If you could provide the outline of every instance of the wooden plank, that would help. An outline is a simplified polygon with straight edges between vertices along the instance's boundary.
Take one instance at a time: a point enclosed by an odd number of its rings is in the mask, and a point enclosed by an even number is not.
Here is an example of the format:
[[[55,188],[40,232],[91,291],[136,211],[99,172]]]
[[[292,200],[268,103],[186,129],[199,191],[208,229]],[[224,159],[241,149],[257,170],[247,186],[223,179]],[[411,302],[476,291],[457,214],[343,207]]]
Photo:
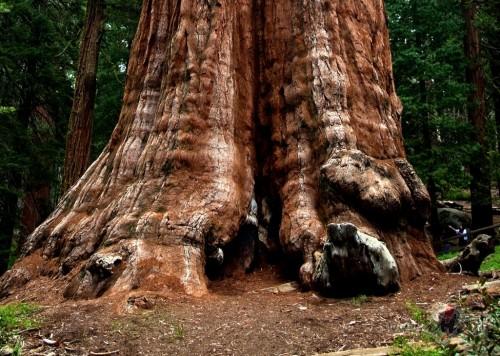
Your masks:
[[[279,285],[267,288],[262,289],[262,291],[270,292],[278,294],[279,293],[287,293],[292,292],[298,290],[299,286],[297,282],[288,282],[290,283],[286,283]]]
[[[495,280],[493,281],[487,282],[482,285],[480,284],[467,285],[462,288],[465,291],[471,292],[471,293],[484,291],[491,296],[496,297],[500,296],[500,280]]]
[[[388,347],[367,348],[361,349],[357,349],[341,351],[315,355],[318,356],[379,356],[398,355],[399,351],[396,347],[386,346]]]

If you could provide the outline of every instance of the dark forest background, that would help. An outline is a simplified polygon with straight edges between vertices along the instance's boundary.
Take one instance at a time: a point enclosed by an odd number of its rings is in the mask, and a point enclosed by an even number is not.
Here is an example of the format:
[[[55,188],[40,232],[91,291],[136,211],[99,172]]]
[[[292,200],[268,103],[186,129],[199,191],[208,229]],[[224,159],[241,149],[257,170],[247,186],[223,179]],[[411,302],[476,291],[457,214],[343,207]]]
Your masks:
[[[500,190],[500,29],[498,21],[500,14],[500,0],[481,1],[455,0],[387,0],[386,6],[389,23],[397,90],[404,106],[402,123],[409,159],[427,185],[435,203],[439,200],[471,200],[483,209],[490,209]],[[80,48],[86,21],[87,2],[82,0],[0,0],[0,148],[0,266],[0,272],[15,259],[26,236],[51,213],[60,198],[64,169],[66,140],[78,72]],[[141,8],[141,0],[105,0],[104,5],[104,20],[100,41],[90,159],[94,160],[106,144],[119,116],[129,52]],[[471,51],[471,29],[477,32],[479,52]],[[482,93],[481,84],[484,90],[484,111],[478,93]],[[472,74],[482,73],[483,84]]]

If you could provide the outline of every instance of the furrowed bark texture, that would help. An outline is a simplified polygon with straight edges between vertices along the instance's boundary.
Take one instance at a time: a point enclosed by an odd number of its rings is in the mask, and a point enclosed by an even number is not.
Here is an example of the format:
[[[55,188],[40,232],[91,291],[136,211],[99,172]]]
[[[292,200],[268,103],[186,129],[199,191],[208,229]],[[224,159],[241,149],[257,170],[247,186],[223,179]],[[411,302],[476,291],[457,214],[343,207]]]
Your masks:
[[[316,284],[311,275],[318,264],[313,255],[323,246],[327,236],[325,226],[330,223],[353,222],[367,233],[384,241],[397,259],[402,279],[412,278],[434,264],[430,247],[422,231],[422,226],[429,209],[427,192],[406,160],[402,140],[400,121],[401,104],[395,93],[383,2],[370,0],[353,2],[290,1],[265,2],[264,46],[260,102],[263,106],[259,116],[270,129],[273,151],[267,162],[283,203],[280,239],[286,251],[300,255],[305,263],[301,269],[302,282]]]
[[[95,97],[96,93],[96,79],[100,45],[104,22],[104,0],[90,0],[87,2],[86,19],[86,23],[84,28],[80,50],[78,70],[76,79],[74,99],[70,116],[66,145],[63,181],[62,180],[61,192],[64,193],[81,177],[89,166],[94,110]]]
[[[387,290],[426,271],[440,269],[422,228],[430,206],[427,192],[405,158],[399,121],[401,106],[395,92],[383,1],[378,0],[342,1],[242,0],[238,1],[146,0],[131,55],[121,116],[107,148],[65,197],[53,215],[32,234],[24,249],[26,255],[42,256],[60,268],[53,270],[67,282],[66,297],[89,297],[134,289],[157,291],[181,290],[198,296],[207,292],[205,268],[209,261],[231,260],[230,253],[256,251],[254,238],[264,246],[280,249],[298,270],[303,285],[328,291],[340,289],[350,272],[361,290],[381,279]],[[1,280],[5,291],[34,273],[26,258]],[[363,266],[355,269],[330,258],[340,254]],[[234,247],[238,240],[245,240],[241,248]],[[246,269],[252,264],[242,257]]]

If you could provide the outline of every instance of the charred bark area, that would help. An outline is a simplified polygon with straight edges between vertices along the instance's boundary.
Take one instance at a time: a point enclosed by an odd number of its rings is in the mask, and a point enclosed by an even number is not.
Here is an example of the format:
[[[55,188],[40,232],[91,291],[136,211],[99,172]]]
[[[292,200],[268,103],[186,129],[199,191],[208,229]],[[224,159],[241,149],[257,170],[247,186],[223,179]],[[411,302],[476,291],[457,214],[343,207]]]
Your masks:
[[[122,113],[108,146],[61,202],[54,214],[30,236],[23,253],[54,261],[52,273],[66,283],[66,297],[89,298],[136,289],[161,292],[179,291],[199,296],[207,292],[207,279],[248,271],[265,256],[282,263],[307,287],[329,292],[341,289],[346,279],[360,279],[354,291],[391,292],[402,282],[427,271],[440,269],[423,228],[430,207],[426,189],[404,157],[400,120],[401,105],[395,93],[383,2],[379,0],[347,2],[241,0],[237,1],[145,0],[131,55]],[[33,272],[22,261],[0,281],[5,291]],[[332,238],[343,252],[343,263],[332,255]],[[344,234],[334,234],[332,226],[349,226]],[[363,268],[353,269],[349,261],[364,261]],[[353,248],[343,248],[343,241]]]
[[[63,179],[61,189],[63,195],[84,173],[89,165],[91,146],[92,131],[96,90],[96,79],[100,45],[104,22],[104,0],[87,0],[86,19],[80,49],[78,69],[76,76],[75,92],[69,122],[66,146]]]

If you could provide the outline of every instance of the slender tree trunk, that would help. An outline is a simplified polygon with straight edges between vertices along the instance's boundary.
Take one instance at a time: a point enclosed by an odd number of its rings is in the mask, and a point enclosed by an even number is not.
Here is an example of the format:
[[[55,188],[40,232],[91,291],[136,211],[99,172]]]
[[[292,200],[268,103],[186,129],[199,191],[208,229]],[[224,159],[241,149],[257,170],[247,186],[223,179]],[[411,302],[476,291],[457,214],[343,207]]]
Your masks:
[[[494,94],[494,109],[496,125],[497,137],[497,152],[500,156],[500,88],[500,80],[497,76],[497,82],[495,86],[497,88]],[[500,175],[499,168],[497,168],[497,175],[496,179],[497,189],[497,196],[500,196]],[[496,65],[496,67],[494,70],[500,71],[500,65]],[[500,58],[498,58],[499,62],[500,64]],[[500,73],[499,71],[495,73]]]
[[[476,19],[477,6],[474,1],[462,0],[462,4],[466,28],[465,49],[465,53],[468,63],[466,74],[467,80],[472,85],[472,90],[468,100],[468,113],[469,119],[474,129],[474,133],[476,141],[479,145],[477,150],[473,154],[470,167],[472,179],[471,184],[472,228],[479,228],[492,225],[492,213],[491,180],[489,159],[487,155],[487,147],[485,130],[486,126],[485,83],[485,78],[481,60],[480,36],[475,23]]]
[[[430,230],[433,238],[434,248],[438,247],[441,242],[436,239],[440,238],[441,233],[439,228],[439,224],[437,198],[437,188],[434,179],[434,172],[430,172],[427,182],[427,189],[429,193],[431,206],[430,207]],[[427,159],[432,162],[433,158],[433,140],[434,134],[430,127],[430,115],[427,104],[428,102],[426,86],[424,81],[420,80],[419,86],[421,102],[425,104],[425,110],[422,114],[422,119],[423,127],[422,132]],[[420,42],[418,38],[416,43]]]
[[[491,71],[493,76],[492,81],[492,85],[493,107],[495,115],[497,146],[497,151],[500,155],[500,31],[498,30],[490,34],[489,49]],[[500,2],[496,2],[495,5],[491,9],[495,11],[497,23],[500,21]],[[497,183],[497,195],[500,196],[500,172],[497,167],[496,185]]]
[[[64,172],[61,190],[62,195],[81,177],[89,165],[91,146],[92,130],[96,89],[96,78],[99,53],[104,21],[104,0],[87,0],[86,20],[81,43],[78,70],[76,78],[75,92],[70,117],[66,145],[66,152],[64,166]]]
[[[433,145],[435,133],[431,130],[429,102],[427,86],[426,85],[425,78],[419,78],[419,97],[422,110],[419,113],[420,117],[416,118],[417,120],[421,120],[422,124],[423,147],[426,159],[430,162],[433,162]],[[441,233],[439,227],[437,200],[437,189],[434,178],[434,172],[430,170],[427,182],[427,188],[430,198],[430,217],[429,221],[430,225],[430,232],[432,235],[434,248],[440,248],[440,241],[436,240],[441,237]],[[419,30],[422,22],[418,0],[412,0],[411,5],[414,26],[416,30],[414,34],[416,47],[423,51],[424,43],[423,33]]]
[[[7,268],[15,237],[15,229],[18,224],[19,214],[18,202],[20,193],[26,191],[26,186],[25,177],[19,172],[14,174],[7,174],[6,180],[8,189],[2,189],[0,199],[0,273],[4,273]],[[20,101],[17,113],[17,119],[22,125],[23,130],[28,131],[35,103],[35,99],[32,86],[27,82],[23,95]],[[26,77],[30,78],[36,69],[34,62],[30,60],[26,64]],[[15,143],[15,149],[20,152],[23,148],[20,143]]]
[[[422,122],[422,130],[421,135],[423,142],[423,152],[425,159],[429,162],[433,162],[433,148],[435,132],[432,132],[430,119],[431,119],[428,94],[425,78],[421,77],[418,81],[420,106],[419,116],[413,119]],[[427,189],[430,199],[430,215],[429,220],[430,228],[430,232],[432,236],[434,248],[438,250],[440,242],[439,240],[441,233],[439,227],[437,201],[437,189],[434,178],[434,172],[430,169],[427,181]],[[422,18],[418,0],[411,0],[411,19],[416,30],[413,34],[416,48],[424,52],[425,34],[420,31]]]
[[[18,199],[17,195],[11,192],[5,191],[0,195],[0,230],[0,274],[3,274],[7,270],[11,249],[13,232],[16,224],[17,210],[18,212],[17,205]]]
[[[500,77],[498,74],[494,80],[494,87],[493,100],[495,117],[496,127],[497,148],[497,152],[500,156]],[[500,198],[500,172],[498,166],[496,170],[496,176],[497,194]],[[500,73],[500,57],[493,60],[498,61],[495,65],[492,65],[492,73]]]
[[[47,218],[51,210],[49,210],[50,200],[50,193],[51,189],[50,184],[46,183],[39,186],[29,188],[25,194],[22,201],[22,206],[20,216],[20,230],[16,240],[17,248],[16,255],[19,255],[27,237]]]
[[[382,0],[337,1],[179,0],[145,0],[131,55],[121,115],[108,146],[72,189],[68,191],[54,213],[30,237],[24,248],[25,257],[0,282],[0,290],[9,291],[41,273],[26,261],[49,259],[45,273],[57,275],[66,297],[87,298],[139,289],[164,292],[178,290],[198,296],[207,292],[206,267],[217,265],[227,267],[239,260],[250,268],[249,255],[256,252],[258,243],[277,248],[304,286],[331,292],[385,292],[422,273],[440,268],[423,228],[429,214],[429,195],[405,157],[400,124],[401,104],[395,93],[385,13]]]
[[[490,62],[491,72],[493,76],[492,81],[492,91],[494,111],[495,115],[497,138],[497,151],[500,155],[500,29],[498,28],[498,24],[500,21],[500,1],[491,2],[487,9],[491,11],[494,16],[497,26],[495,29],[488,34],[489,38],[489,44],[488,49],[490,57]],[[500,196],[500,171],[497,166],[496,173],[497,196]]]

